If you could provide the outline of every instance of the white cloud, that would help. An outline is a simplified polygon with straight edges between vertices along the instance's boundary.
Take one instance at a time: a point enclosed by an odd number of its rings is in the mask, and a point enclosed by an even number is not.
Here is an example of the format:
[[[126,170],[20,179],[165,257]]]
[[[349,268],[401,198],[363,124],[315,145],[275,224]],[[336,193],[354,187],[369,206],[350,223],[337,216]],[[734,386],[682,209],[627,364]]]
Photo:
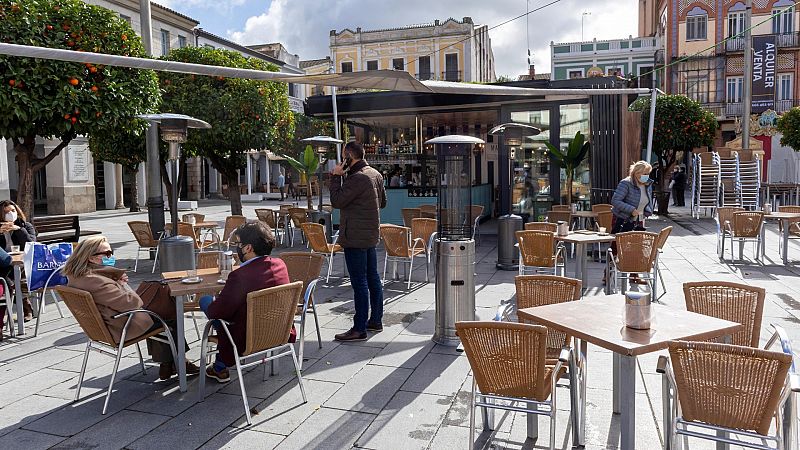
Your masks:
[[[248,0],[227,0],[223,1],[215,0],[160,0],[153,2],[178,11],[185,11],[194,8],[211,9],[223,13],[228,13],[235,7],[243,5]]]
[[[299,54],[302,60],[329,56],[329,31],[347,28],[375,29],[431,22],[436,19],[471,17],[474,22],[494,26],[526,11],[526,0],[467,0],[434,2],[429,0],[336,0],[272,0],[264,12],[247,18],[242,29],[228,30],[227,34],[232,40],[245,44],[282,42],[290,52]],[[539,73],[549,71],[550,41],[560,42],[581,40],[581,14],[585,9],[592,13],[586,17],[584,33],[587,40],[594,38],[600,39],[623,38],[638,31],[638,3],[633,0],[614,2],[607,0],[563,0],[529,16],[530,44],[534,63]],[[526,18],[521,18],[490,31],[498,75],[518,75],[527,72]],[[169,0],[175,4],[211,3],[211,0]],[[535,0],[530,2],[531,11],[551,0]]]

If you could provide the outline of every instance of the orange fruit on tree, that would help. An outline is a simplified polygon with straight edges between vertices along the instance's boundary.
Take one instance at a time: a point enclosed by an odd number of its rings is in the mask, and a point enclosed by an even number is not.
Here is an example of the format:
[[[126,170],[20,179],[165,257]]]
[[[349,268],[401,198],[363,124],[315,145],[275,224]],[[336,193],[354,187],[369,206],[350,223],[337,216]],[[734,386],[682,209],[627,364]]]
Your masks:
[[[98,91],[98,87],[97,86],[93,86],[90,88],[92,92],[96,92]]]
[[[79,120],[75,117],[72,117],[71,119],[71,123],[74,124]]]
[[[96,67],[92,67],[89,69],[90,73],[95,73],[97,72],[97,68]]]
[[[73,86],[77,86],[79,84],[79,80],[75,78],[71,78],[69,81],[69,83]]]
[[[71,117],[71,115],[70,114],[66,114],[63,116],[65,120],[69,120]]]
[[[125,34],[122,34],[121,36],[121,40],[126,41],[128,38],[129,37]]]
[[[13,87],[14,85],[15,87],[16,81],[14,79],[10,79],[8,83],[9,83],[9,85]]]

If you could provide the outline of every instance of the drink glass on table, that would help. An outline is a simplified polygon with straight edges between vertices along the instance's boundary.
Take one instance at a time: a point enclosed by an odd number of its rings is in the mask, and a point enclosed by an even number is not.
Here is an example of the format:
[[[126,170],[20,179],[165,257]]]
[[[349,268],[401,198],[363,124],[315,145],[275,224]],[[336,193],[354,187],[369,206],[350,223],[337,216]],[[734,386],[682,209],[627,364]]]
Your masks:
[[[18,245],[12,245],[11,248],[11,252],[14,253],[19,253],[20,251],[20,246]]]
[[[195,269],[190,269],[192,270],[187,270],[187,277],[193,279],[197,277],[197,270]]]
[[[606,234],[606,227],[598,227],[598,230],[600,234]]]

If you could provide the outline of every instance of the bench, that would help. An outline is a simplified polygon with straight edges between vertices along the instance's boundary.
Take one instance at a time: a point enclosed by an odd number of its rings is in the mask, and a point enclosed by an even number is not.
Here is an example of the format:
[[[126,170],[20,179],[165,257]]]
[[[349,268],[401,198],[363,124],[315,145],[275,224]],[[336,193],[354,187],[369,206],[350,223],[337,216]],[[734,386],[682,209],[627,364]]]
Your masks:
[[[44,243],[69,242],[78,242],[80,237],[85,236],[100,234],[100,231],[84,231],[80,230],[79,216],[51,216],[49,217],[34,217],[33,223],[37,236],[37,242]]]

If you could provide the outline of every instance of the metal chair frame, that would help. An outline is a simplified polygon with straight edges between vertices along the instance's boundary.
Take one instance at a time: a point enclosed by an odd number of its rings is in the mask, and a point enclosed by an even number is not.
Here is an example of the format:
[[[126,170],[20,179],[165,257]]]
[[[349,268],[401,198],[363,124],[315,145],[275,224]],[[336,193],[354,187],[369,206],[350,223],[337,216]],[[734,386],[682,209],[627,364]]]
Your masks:
[[[617,285],[618,280],[622,280],[622,285],[621,294],[627,293],[628,278],[633,274],[638,274],[639,278],[647,282],[652,294],[652,298],[654,302],[658,302],[659,297],[656,284],[658,276],[656,275],[657,271],[658,247],[658,237],[655,233],[640,231],[634,231],[626,233],[619,233],[619,235],[631,233],[644,233],[652,235],[656,235],[654,239],[651,260],[648,271],[633,272],[621,271],[618,266],[618,262],[615,258],[611,248],[607,250],[606,262],[607,266],[606,271],[608,278],[606,284],[606,294],[615,293],[620,290]]]
[[[755,260],[761,262],[761,248],[763,244],[761,230],[764,226],[763,213],[750,211],[738,211],[733,214],[732,220],[735,221],[737,216],[742,215],[746,215],[761,214],[761,221],[754,236],[737,236],[731,222],[727,222],[723,224],[724,230],[721,242],[720,258],[724,258],[725,246],[725,237],[727,236],[730,241],[731,261],[736,261],[733,246],[734,240],[739,242],[739,260],[744,260],[744,244],[751,241],[755,246],[754,250]]]
[[[407,247],[410,257],[391,255],[384,241],[385,253],[382,281],[386,283],[386,272],[389,260],[396,264],[393,267],[393,277],[397,276],[397,262],[406,263],[410,264],[407,276],[407,289],[411,288],[411,278],[413,271],[413,264],[415,257],[422,255],[425,259],[426,263],[426,283],[429,282],[429,254],[431,243],[433,239],[433,234],[426,244],[422,238],[416,238],[409,244],[411,229],[406,227],[401,227],[393,225],[381,225],[381,240],[383,236],[382,230],[386,228],[402,228],[406,229],[405,238],[405,249]],[[416,254],[416,249],[420,249],[423,251]]]
[[[524,275],[537,274],[540,269],[552,270],[554,275],[559,275],[559,267],[561,272],[560,275],[565,277],[565,271],[566,261],[565,252],[566,250],[563,242],[557,241],[555,245],[553,256],[554,260],[553,266],[529,266],[523,264],[522,246],[518,245],[519,258],[518,275]],[[522,230],[523,232],[532,231],[540,231],[538,230]],[[533,269],[533,273],[528,273],[528,269]]]
[[[302,313],[300,320],[300,327],[299,331],[300,337],[298,341],[299,350],[298,355],[299,366],[302,371],[305,339],[305,330],[307,313],[310,308],[314,316],[319,348],[322,348],[321,334],[320,330],[318,317],[315,305],[312,299],[318,283],[320,279],[315,279],[309,283],[304,292]]]
[[[9,289],[9,285],[4,277],[0,277],[0,284],[2,284],[4,291],[3,297],[0,300],[0,306],[5,306],[5,313],[7,317],[6,323],[9,328],[9,333],[12,338],[15,337],[15,326],[13,318],[12,305],[12,295]],[[3,331],[0,329],[0,333]]]
[[[327,262],[327,266],[326,283],[329,283],[329,279],[331,275],[334,259],[337,253],[343,253],[344,251],[340,246],[337,250],[338,232],[333,235],[333,242],[328,247],[327,251],[322,251],[318,248],[315,249],[313,245],[311,245],[311,239],[307,236],[308,232],[306,230],[306,224],[311,227],[317,227],[322,229],[323,238],[325,235],[324,226],[322,225],[311,222],[301,223],[301,228],[305,237],[305,242],[308,243],[311,252],[320,254],[324,256]]]

